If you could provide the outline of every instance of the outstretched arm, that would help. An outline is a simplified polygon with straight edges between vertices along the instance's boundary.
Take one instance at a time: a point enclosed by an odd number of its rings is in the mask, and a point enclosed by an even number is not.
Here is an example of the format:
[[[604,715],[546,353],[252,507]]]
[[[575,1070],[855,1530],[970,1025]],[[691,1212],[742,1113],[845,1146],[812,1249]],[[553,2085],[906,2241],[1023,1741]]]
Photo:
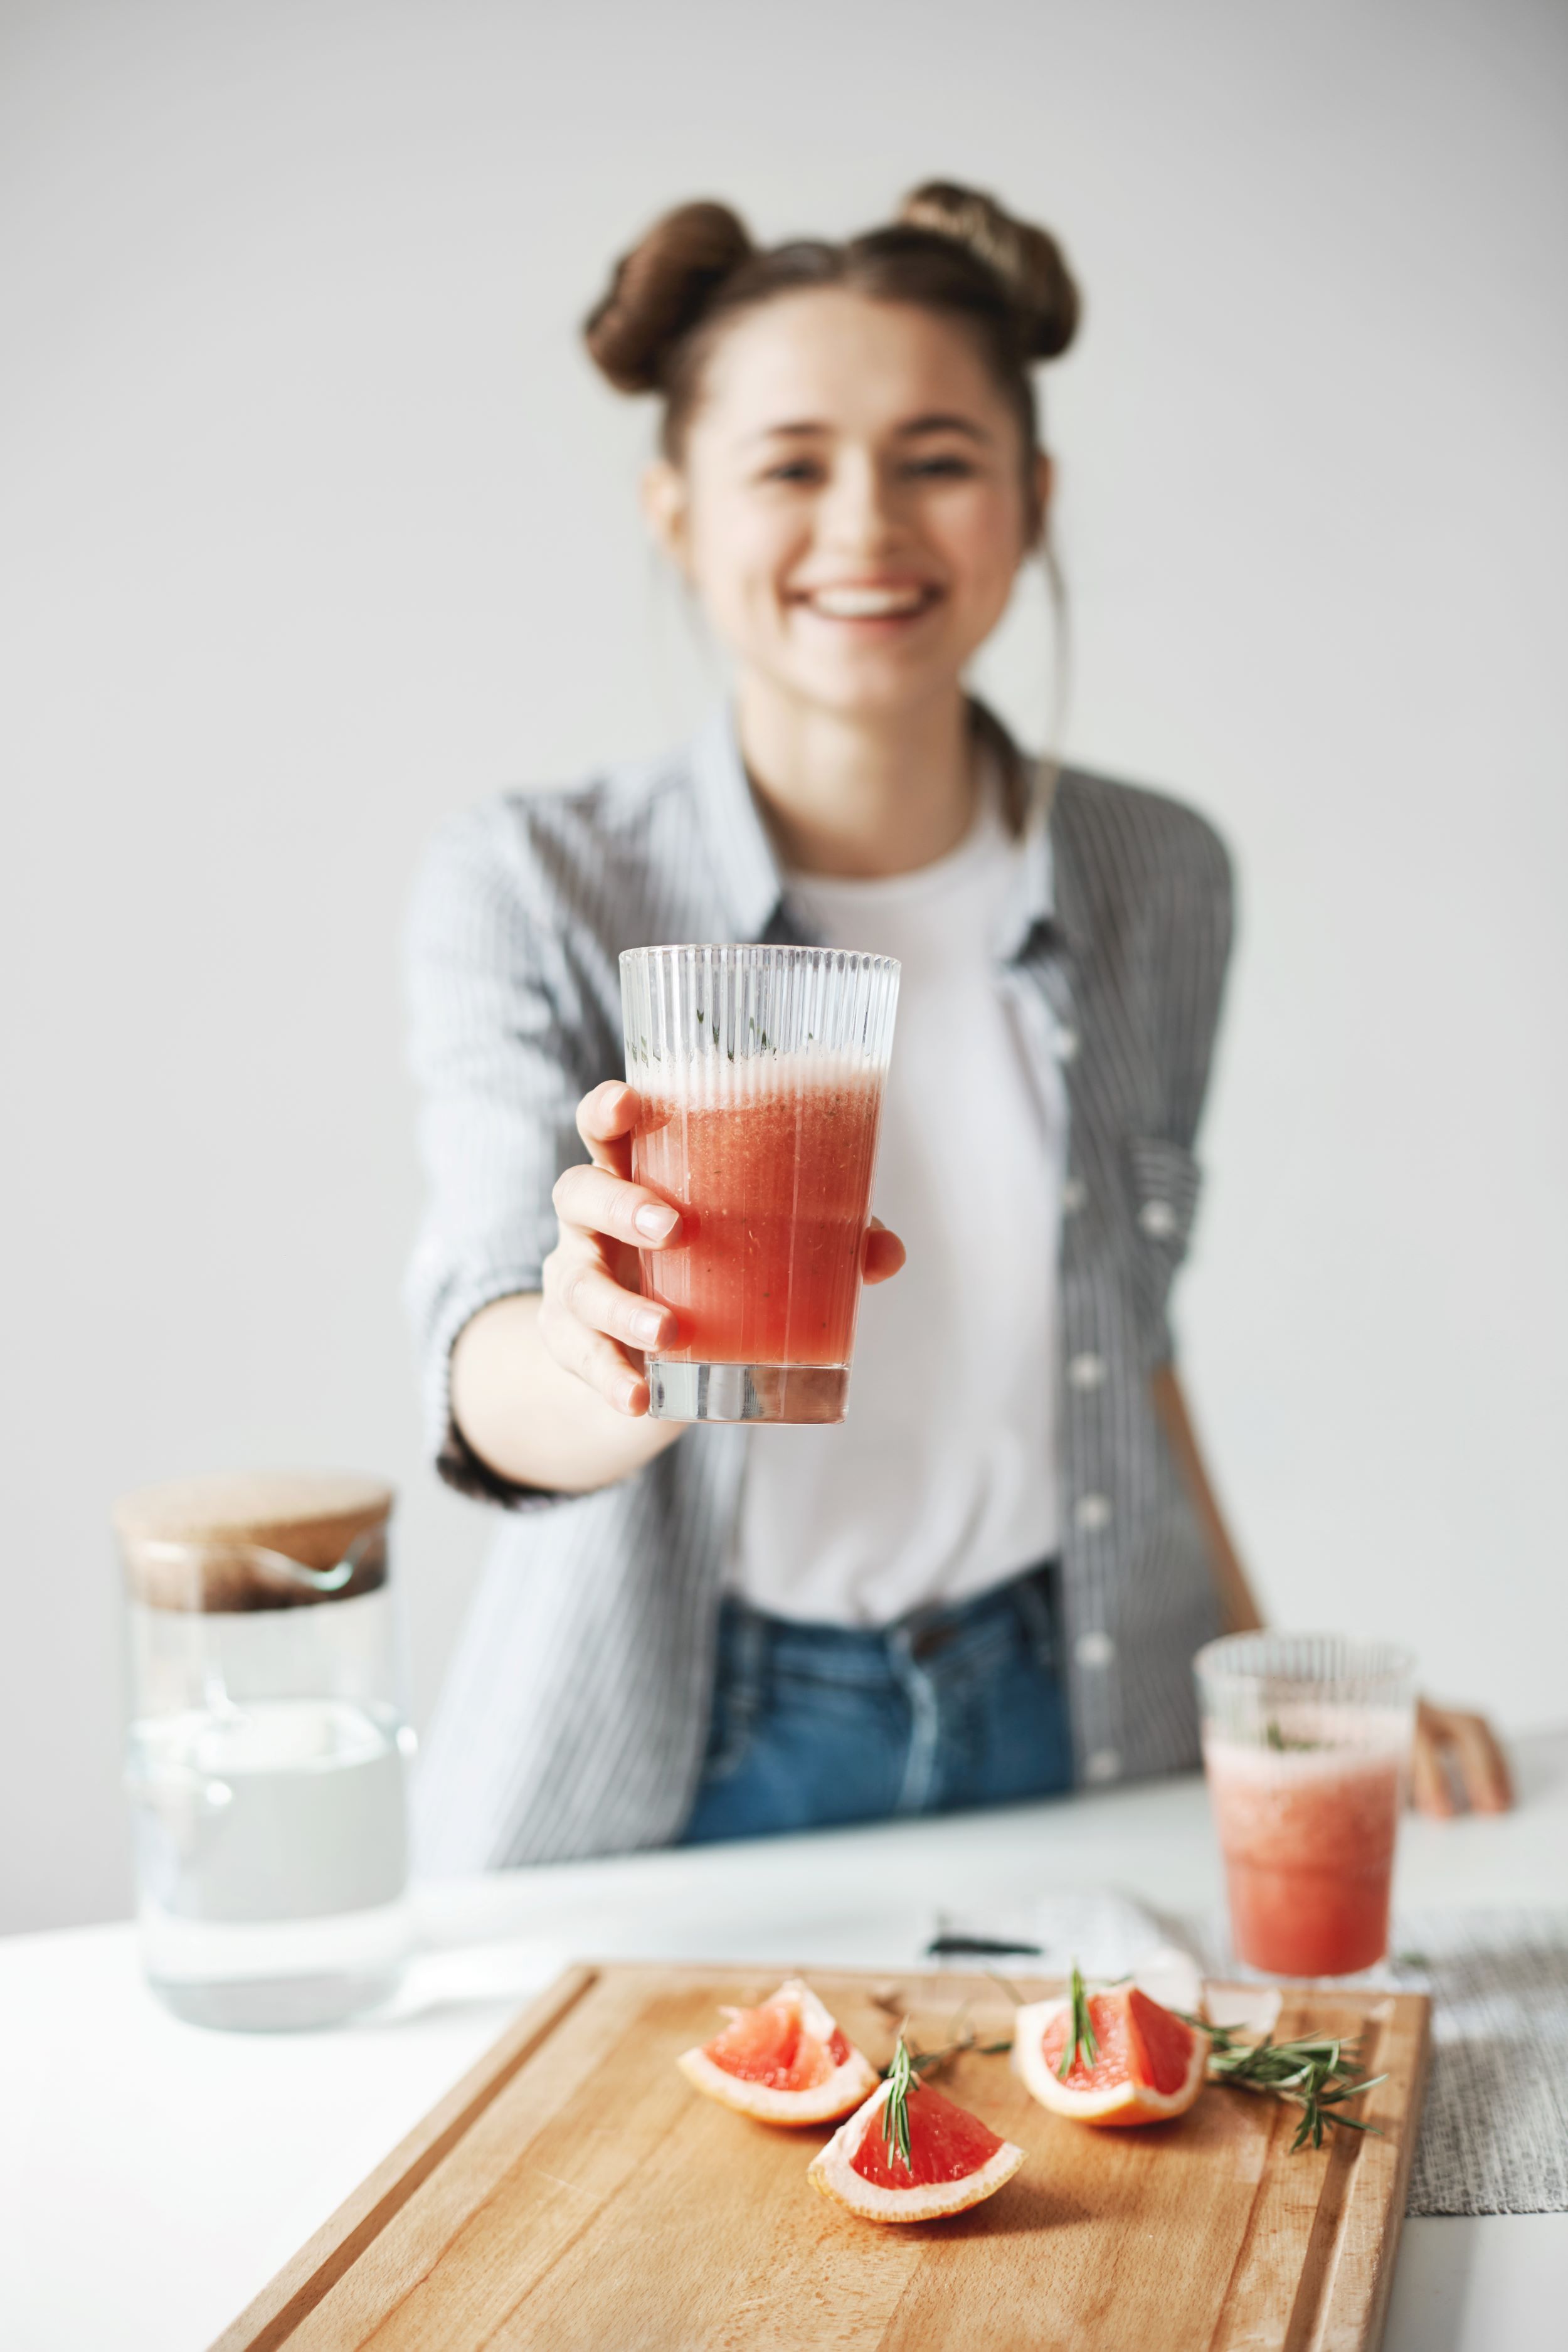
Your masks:
[[[452,1407],[457,1425],[470,1450],[495,1475],[517,1486],[575,1493],[590,1490],[637,1471],[680,1434],[680,1423],[651,1419],[644,1358],[674,1337],[676,1317],[638,1290],[637,1253],[681,1245],[681,1220],[675,1208],[631,1179],[631,1138],[641,1110],[640,1097],[627,1084],[611,1079],[592,1089],[577,1106],[576,1126],[592,1160],[565,1170],[552,1190],[559,1237],[543,1262],[542,1291],[500,1298],[473,1317],[457,1339],[452,1360]],[[875,1220],[865,1246],[864,1277],[869,1284],[889,1278],[904,1262],[901,1244]]]

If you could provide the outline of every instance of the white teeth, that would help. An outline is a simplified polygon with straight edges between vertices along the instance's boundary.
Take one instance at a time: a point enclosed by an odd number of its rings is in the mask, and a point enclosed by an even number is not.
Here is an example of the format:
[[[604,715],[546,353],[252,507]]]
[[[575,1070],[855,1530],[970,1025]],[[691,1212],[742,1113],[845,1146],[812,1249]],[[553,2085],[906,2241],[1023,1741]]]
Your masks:
[[[845,587],[816,591],[810,600],[817,610],[830,617],[853,618],[890,616],[918,610],[925,601],[925,592],[918,587],[879,589],[879,587]]]

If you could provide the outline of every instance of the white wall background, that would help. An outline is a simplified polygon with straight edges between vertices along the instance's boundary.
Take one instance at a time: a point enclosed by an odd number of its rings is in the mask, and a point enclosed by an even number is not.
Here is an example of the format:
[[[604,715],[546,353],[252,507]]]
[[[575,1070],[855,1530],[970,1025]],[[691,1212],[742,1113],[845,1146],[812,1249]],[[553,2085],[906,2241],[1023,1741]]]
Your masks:
[[[1069,752],[1190,795],[1228,831],[1242,870],[1245,927],[1205,1151],[1212,1181],[1182,1312],[1190,1378],[1225,1491],[1269,1607],[1283,1618],[1414,1633],[1436,1690],[1476,1697],[1513,1725],[1563,1715],[1568,1286],[1563,622],[1568,515],[1568,17],[1555,0],[795,0],[788,9],[502,0],[8,0],[0,9],[0,463],[5,611],[5,1410],[0,1688],[0,1927],[112,1916],[130,1897],[117,1780],[119,1640],[107,1507],[131,1483],[224,1464],[344,1462],[397,1475],[419,1710],[426,1708],[485,1532],[420,1466],[397,1286],[417,1202],[400,1035],[396,935],[413,860],[438,816],[508,781],[555,779],[681,732],[710,689],[650,579],[631,497],[648,419],[598,387],[574,338],[610,256],[669,200],[725,194],[766,234],[866,226],[918,176],[970,176],[1058,226],[1089,291],[1087,335],[1048,383],[1079,644]],[[998,657],[1008,708],[1038,733],[1044,629],[1025,610]]]

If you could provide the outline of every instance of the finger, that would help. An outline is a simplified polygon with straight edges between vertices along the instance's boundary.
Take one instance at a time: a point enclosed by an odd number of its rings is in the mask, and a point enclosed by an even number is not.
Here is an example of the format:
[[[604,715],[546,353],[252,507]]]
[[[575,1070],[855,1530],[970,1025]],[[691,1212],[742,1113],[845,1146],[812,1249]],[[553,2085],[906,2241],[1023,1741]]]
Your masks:
[[[1416,1808],[1427,1815],[1445,1818],[1452,1816],[1456,1809],[1440,1750],[1440,1742],[1429,1718],[1429,1711],[1424,1710],[1416,1728],[1412,1755],[1412,1795]]]
[[[591,1233],[608,1234],[637,1249],[667,1246],[679,1231],[679,1213],[647,1188],[637,1186],[602,1166],[578,1165],[563,1172],[552,1191],[552,1202],[559,1219]]]
[[[655,1349],[668,1338],[673,1336],[674,1318],[668,1307],[624,1288],[605,1271],[595,1255],[584,1257],[562,1275],[556,1286],[561,1307],[586,1328],[644,1351]]]
[[[630,1172],[630,1138],[642,1109],[641,1096],[623,1080],[606,1080],[584,1096],[576,1108],[577,1131],[593,1156],[595,1164],[626,1178]]]
[[[1513,1801],[1511,1778],[1505,1757],[1489,1725],[1479,1716],[1454,1711],[1447,1714],[1447,1726],[1456,1753],[1464,1790],[1472,1810],[1492,1813],[1509,1811]]]
[[[601,1333],[591,1329],[569,1311],[561,1310],[542,1315],[540,1328],[553,1357],[618,1412],[632,1418],[646,1413],[649,1399],[647,1381],[640,1368],[630,1362],[620,1346]]]
[[[873,1219],[866,1236],[863,1255],[863,1279],[869,1286],[887,1280],[899,1272],[906,1262],[907,1253],[901,1240],[877,1219]]]

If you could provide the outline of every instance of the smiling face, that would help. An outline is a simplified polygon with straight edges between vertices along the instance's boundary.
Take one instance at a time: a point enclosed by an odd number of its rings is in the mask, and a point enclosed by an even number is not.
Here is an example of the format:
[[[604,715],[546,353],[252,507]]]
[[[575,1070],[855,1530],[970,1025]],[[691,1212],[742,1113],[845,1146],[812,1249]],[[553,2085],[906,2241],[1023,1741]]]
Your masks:
[[[654,527],[697,589],[711,625],[737,659],[743,681],[848,718],[889,717],[960,690],[963,668],[1005,612],[1018,567],[1037,536],[1048,488],[1048,461],[1026,450],[1018,417],[961,325],[930,310],[826,288],[778,296],[726,326],[709,358],[679,467],[661,461],[649,470],[646,500]]]

